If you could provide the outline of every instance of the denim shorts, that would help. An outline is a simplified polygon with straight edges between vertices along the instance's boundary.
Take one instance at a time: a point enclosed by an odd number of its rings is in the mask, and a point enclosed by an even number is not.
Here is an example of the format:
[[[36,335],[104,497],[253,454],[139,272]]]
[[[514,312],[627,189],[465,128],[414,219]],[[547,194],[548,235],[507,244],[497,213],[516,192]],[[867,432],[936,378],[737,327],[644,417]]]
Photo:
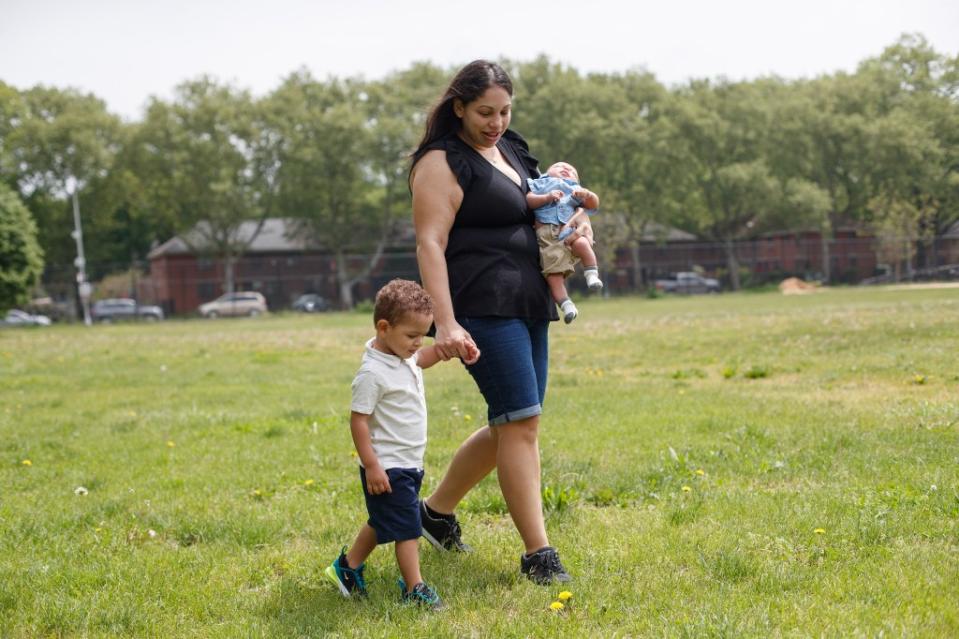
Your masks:
[[[375,530],[378,544],[415,539],[421,536],[422,531],[419,501],[419,493],[424,474],[423,470],[408,468],[391,468],[386,470],[392,492],[373,495],[368,492],[365,469],[361,466],[359,471],[369,518],[367,523]]]
[[[546,389],[548,362],[548,320],[533,320],[494,317],[464,318],[456,319],[471,336],[481,352],[479,360],[474,364],[465,366],[476,383],[488,406],[488,422],[491,426],[517,421],[541,414]]]

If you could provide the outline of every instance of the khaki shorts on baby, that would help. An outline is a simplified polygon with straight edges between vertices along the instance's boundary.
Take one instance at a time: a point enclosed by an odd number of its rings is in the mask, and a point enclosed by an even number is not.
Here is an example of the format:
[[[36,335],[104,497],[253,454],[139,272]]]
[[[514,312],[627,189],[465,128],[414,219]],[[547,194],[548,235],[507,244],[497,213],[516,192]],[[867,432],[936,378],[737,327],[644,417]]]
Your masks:
[[[579,262],[578,258],[573,255],[564,241],[557,239],[562,225],[546,224],[536,229],[536,233],[541,257],[541,267],[543,275],[556,274],[561,274],[565,277],[569,277],[574,271],[575,264]]]

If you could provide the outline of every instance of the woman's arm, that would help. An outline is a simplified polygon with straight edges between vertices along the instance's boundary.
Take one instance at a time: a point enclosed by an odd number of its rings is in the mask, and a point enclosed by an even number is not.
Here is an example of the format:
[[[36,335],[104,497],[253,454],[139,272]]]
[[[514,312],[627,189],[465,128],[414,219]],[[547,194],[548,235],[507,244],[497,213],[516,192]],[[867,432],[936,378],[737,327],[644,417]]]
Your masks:
[[[586,237],[593,245],[593,232],[589,217],[583,208],[578,208],[569,221],[561,227],[560,234],[567,228],[572,228],[573,232],[568,235],[564,241],[566,245],[570,245],[580,237]]]
[[[449,279],[445,255],[449,234],[464,194],[446,161],[445,151],[435,150],[425,154],[414,167],[411,183],[413,195],[413,214],[417,246],[417,259],[424,287],[432,295],[434,306],[434,322],[436,327],[435,346],[439,356],[445,360],[455,357],[463,358],[466,363],[473,363],[478,357],[472,337],[455,321],[449,287]]]

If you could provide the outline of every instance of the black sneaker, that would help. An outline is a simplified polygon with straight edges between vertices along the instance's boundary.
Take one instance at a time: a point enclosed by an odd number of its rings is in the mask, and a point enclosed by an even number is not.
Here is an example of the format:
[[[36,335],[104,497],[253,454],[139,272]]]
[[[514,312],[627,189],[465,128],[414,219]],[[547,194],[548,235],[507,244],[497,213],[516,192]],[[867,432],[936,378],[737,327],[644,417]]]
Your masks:
[[[472,552],[472,548],[461,540],[461,529],[454,515],[439,518],[431,517],[426,508],[425,500],[420,500],[422,536],[436,548],[442,551]]]
[[[433,611],[445,610],[446,606],[434,589],[423,582],[419,582],[409,591],[407,591],[405,582],[399,578],[398,583],[401,590],[401,598],[403,603],[419,605]]]
[[[344,546],[338,558],[329,566],[325,570],[325,574],[332,583],[336,585],[341,593],[345,597],[350,597],[355,594],[361,596],[367,596],[367,591],[364,576],[365,563],[354,569],[349,568],[345,555],[346,547]]]
[[[529,555],[521,554],[521,573],[525,575],[532,581],[541,585],[548,585],[554,582],[569,582],[573,578],[567,573],[560,560],[557,552],[552,546],[547,546]]]

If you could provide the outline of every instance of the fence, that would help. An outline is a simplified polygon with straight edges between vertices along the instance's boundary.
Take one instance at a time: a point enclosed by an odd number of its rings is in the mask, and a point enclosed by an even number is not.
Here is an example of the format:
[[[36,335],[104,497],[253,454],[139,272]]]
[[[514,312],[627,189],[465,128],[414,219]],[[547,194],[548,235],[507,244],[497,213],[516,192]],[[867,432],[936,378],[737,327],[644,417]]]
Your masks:
[[[914,257],[899,266],[882,261],[882,252],[874,238],[849,236],[823,243],[818,237],[782,236],[739,242],[732,247],[740,269],[740,283],[747,288],[776,282],[793,275],[810,281],[824,278],[823,249],[827,250],[831,283],[854,284],[896,272],[908,280],[917,268],[959,263],[959,239],[941,239],[917,248]],[[88,272],[113,273],[94,283],[94,298],[131,297],[140,302],[161,305],[170,316],[195,314],[198,304],[214,299],[224,291],[224,269],[220,261],[183,255],[150,263],[89,265]],[[726,290],[731,285],[727,247],[721,244],[690,241],[662,243],[644,242],[638,247],[599,252],[601,273],[609,295],[624,295],[646,291],[656,279],[675,272],[697,270],[718,279]],[[317,293],[337,306],[341,297],[336,264],[329,254],[257,254],[244,256],[235,266],[235,290],[255,290],[264,294],[272,310],[288,309],[300,294]],[[418,268],[413,250],[397,250],[383,254],[369,275],[352,286],[354,302],[371,299],[380,286],[395,277],[418,280]],[[78,316],[75,271],[71,266],[48,266],[42,284],[50,301],[40,310],[67,320]],[[353,255],[348,257],[348,271],[357,272],[367,265],[371,256]],[[586,293],[583,278],[575,276],[568,282],[571,290]]]

